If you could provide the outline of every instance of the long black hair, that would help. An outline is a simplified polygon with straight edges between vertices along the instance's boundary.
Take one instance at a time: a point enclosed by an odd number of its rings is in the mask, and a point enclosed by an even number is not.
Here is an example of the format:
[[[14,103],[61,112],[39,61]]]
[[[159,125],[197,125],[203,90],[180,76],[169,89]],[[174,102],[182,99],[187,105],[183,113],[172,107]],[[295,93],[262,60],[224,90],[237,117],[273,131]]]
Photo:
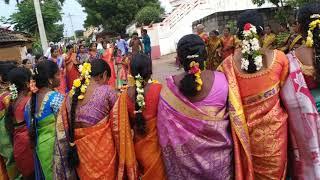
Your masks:
[[[152,73],[152,63],[151,59],[147,56],[143,54],[139,53],[134,56],[130,63],[130,66],[131,74],[134,78],[135,77],[138,75],[140,75],[144,80],[142,83],[142,88],[144,88],[147,82],[151,77]],[[144,135],[145,134],[147,130],[145,121],[143,117],[142,111],[138,111],[140,110],[140,108],[137,102],[135,102],[135,110],[136,112],[135,117],[135,121],[134,128],[136,132],[140,135]],[[135,89],[135,99],[136,99],[138,94],[136,88]]]
[[[298,18],[298,22],[300,25],[303,37],[306,38],[308,35],[309,26],[311,22],[315,20],[320,19],[319,17],[311,18],[311,16],[316,14],[319,15],[320,15],[320,3],[313,3],[305,6],[300,9],[299,10],[297,20]],[[314,41],[313,47],[315,51],[315,57],[313,63],[315,68],[316,74],[316,80],[319,84],[320,82],[320,29],[318,24],[315,29],[313,31],[313,43]]]
[[[191,34],[183,37],[179,40],[177,47],[177,54],[181,64],[183,65],[184,69],[187,74],[184,77],[180,82],[179,90],[181,91],[184,96],[189,97],[193,97],[197,95],[198,91],[197,92],[197,87],[196,78],[194,74],[189,74],[188,72],[190,69],[190,63],[193,61],[199,63],[201,71],[202,70],[204,70],[204,61],[205,63],[207,57],[207,53],[205,44],[201,38],[197,35]]]
[[[74,89],[75,93],[72,97],[71,108],[70,113],[69,132],[69,139],[70,143],[74,144],[75,138],[75,128],[76,112],[76,108],[78,104],[78,97],[81,93],[81,86],[79,87]],[[90,75],[93,77],[101,77],[101,79],[105,73],[109,78],[111,75],[111,69],[108,64],[104,60],[98,59],[91,62],[91,71]],[[77,151],[76,145],[74,145],[70,147],[70,151],[68,153],[68,158],[70,163],[72,167],[77,167],[79,163],[79,159]],[[85,84],[85,80],[82,80],[81,84]]]
[[[34,70],[34,74],[32,78],[35,82],[36,83],[36,87],[40,89],[43,88],[47,87],[48,88],[50,84],[50,79],[53,79],[56,74],[57,72],[58,74],[59,69],[56,63],[49,61],[45,60],[47,61],[42,61],[37,64]],[[36,93],[32,93],[31,101],[30,106],[31,123],[30,124],[31,127],[29,132],[31,141],[34,149],[36,146],[36,135],[35,137],[36,129],[35,113],[36,109]]]
[[[11,70],[8,74],[8,79],[10,83],[15,85],[19,95],[22,91],[28,90],[28,85],[27,85],[30,81],[32,75],[30,71],[30,70],[27,69],[22,67],[18,67]],[[8,132],[9,132],[12,143],[13,141],[13,134],[14,126],[13,122],[14,116],[14,112],[13,103],[16,101],[11,99],[6,115],[6,127]]]
[[[2,62],[4,63],[0,63],[0,76],[2,81],[4,82],[8,82],[8,74],[12,69],[16,68],[16,65],[14,63],[8,62]]]
[[[256,10],[249,10],[240,14],[238,19],[237,21],[237,25],[238,31],[237,35],[240,40],[243,40],[244,37],[243,36],[244,27],[246,23],[249,23],[256,27],[257,33],[259,36],[263,35],[263,31],[264,23],[263,16]],[[257,72],[256,67],[253,56],[249,56],[248,60],[249,60],[248,70],[245,71],[249,73],[253,73]]]

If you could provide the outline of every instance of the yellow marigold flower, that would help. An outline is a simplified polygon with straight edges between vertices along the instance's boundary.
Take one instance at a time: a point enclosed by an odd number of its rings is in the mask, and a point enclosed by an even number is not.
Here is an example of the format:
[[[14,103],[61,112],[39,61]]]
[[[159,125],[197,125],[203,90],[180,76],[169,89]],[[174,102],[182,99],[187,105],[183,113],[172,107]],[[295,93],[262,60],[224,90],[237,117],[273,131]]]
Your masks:
[[[202,88],[199,84],[197,87],[197,91],[201,91]]]
[[[160,82],[156,80],[152,80],[152,83],[158,83]]]
[[[75,81],[74,79],[73,85],[74,87],[79,88],[81,85],[81,80],[80,79],[76,79]]]
[[[84,99],[84,95],[79,95],[78,98],[79,100],[83,100]]]

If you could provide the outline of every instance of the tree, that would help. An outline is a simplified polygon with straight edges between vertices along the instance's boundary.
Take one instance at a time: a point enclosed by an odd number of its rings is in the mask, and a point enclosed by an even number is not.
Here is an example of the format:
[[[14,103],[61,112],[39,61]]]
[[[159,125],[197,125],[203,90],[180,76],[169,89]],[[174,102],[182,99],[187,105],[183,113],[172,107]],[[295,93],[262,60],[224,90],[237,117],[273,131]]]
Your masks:
[[[75,33],[76,37],[83,37],[84,33],[84,31],[82,30],[76,30]]]
[[[252,0],[253,3],[259,6],[260,6],[268,2],[273,4],[278,7],[288,6],[295,7],[299,7],[305,4],[315,2],[319,2],[319,0]]]
[[[38,36],[38,28],[35,11],[34,7],[33,0],[24,0],[17,5],[17,12],[11,15],[9,19],[8,18],[8,23],[13,24],[15,30],[29,33],[35,36]],[[55,41],[60,40],[63,36],[63,25],[56,24],[63,19],[60,12],[61,10],[61,6],[59,2],[55,0],[46,0],[44,4],[41,5],[42,14],[44,22],[45,29],[47,33],[48,39],[51,41]]]
[[[4,0],[6,4],[9,4],[10,2],[10,0]],[[24,0],[16,0],[17,5],[18,4],[22,1]],[[65,0],[59,0],[60,3],[63,4]]]
[[[163,13],[163,9],[162,9],[157,6],[149,5],[150,6],[146,6],[139,11],[137,13],[135,17],[135,21],[139,24],[149,24],[153,22],[159,22],[161,19],[161,14]]]
[[[140,9],[146,6],[151,5],[157,6],[160,10],[160,4],[158,0],[129,0],[131,1],[125,0],[101,0],[97,1],[89,0],[78,0],[80,4],[84,7],[87,14],[87,18],[85,22],[85,26],[93,25],[94,26],[103,25],[104,29],[108,31],[118,32],[121,33],[125,32],[125,28],[135,19],[135,16]]]

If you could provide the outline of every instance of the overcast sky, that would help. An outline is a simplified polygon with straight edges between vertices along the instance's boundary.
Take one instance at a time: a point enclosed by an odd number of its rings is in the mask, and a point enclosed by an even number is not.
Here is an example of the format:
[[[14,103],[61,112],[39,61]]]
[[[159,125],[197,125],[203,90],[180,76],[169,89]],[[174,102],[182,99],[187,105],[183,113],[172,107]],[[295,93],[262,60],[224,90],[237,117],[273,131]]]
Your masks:
[[[71,36],[73,31],[75,30],[84,29],[83,25],[86,18],[86,14],[83,11],[83,9],[79,3],[75,0],[65,0],[63,8],[63,18],[62,23],[65,24],[65,30],[64,34],[68,36]],[[0,0],[0,17],[3,16],[7,18],[13,13],[16,11],[16,2],[15,0],[11,0],[9,5],[4,3],[4,0]],[[165,7],[166,11],[170,11],[171,10],[170,6],[167,2],[167,0],[160,0],[163,6]],[[70,19],[68,15],[70,14],[71,16],[73,27],[72,27]]]

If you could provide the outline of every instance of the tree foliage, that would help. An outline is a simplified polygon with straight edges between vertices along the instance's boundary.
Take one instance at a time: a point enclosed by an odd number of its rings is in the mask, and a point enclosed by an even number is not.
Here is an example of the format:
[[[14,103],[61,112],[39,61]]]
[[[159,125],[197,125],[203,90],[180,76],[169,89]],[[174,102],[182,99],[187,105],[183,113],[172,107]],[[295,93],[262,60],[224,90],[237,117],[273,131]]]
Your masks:
[[[76,30],[75,33],[76,37],[83,37],[84,33],[84,31],[82,30]]]
[[[84,7],[87,14],[87,18],[85,22],[85,26],[93,25],[94,26],[103,25],[106,30],[108,31],[121,32],[125,32],[125,27],[135,20],[135,16],[140,9],[146,6],[150,5],[157,6],[160,10],[160,4],[158,0],[115,0],[101,0],[97,1],[89,0],[78,0],[80,4]]]
[[[139,24],[145,24],[145,25],[149,24],[153,22],[159,22],[161,18],[161,14],[163,13],[163,10],[157,6],[153,6],[148,5],[150,6],[145,6],[145,7],[138,11],[135,17],[135,21]]]
[[[39,34],[35,10],[33,0],[24,0],[17,5],[17,12],[11,15],[7,22],[14,25],[14,30],[26,32],[36,36]],[[61,12],[61,6],[59,2],[55,0],[45,0],[45,3],[41,5],[41,8],[44,24],[48,39],[51,41],[57,41],[63,37],[63,25],[57,23],[62,20]]]

